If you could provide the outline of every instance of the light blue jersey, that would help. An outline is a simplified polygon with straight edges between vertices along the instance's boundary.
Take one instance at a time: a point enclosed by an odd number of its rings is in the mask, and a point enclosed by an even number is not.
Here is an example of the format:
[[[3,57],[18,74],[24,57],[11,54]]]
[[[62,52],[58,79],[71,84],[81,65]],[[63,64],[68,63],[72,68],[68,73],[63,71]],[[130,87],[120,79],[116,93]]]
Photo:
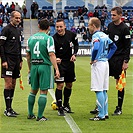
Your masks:
[[[109,36],[104,33],[99,31],[98,31],[94,33],[92,37],[92,61],[96,60],[99,61],[107,61],[108,59],[108,54],[109,54],[113,55],[111,53],[113,52],[114,53],[113,51],[109,53],[109,45],[114,43],[113,42],[109,37],[107,37]]]

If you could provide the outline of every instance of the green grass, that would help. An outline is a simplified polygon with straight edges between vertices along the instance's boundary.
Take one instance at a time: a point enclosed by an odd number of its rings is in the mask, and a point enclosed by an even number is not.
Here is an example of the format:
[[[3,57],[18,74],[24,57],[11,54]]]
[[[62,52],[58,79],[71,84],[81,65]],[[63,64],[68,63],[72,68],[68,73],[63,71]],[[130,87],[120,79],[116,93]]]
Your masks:
[[[95,106],[95,102],[96,98],[95,93],[90,91],[90,64],[89,66],[90,58],[88,57],[77,57],[76,66],[76,72],[77,80],[73,85],[73,90],[71,98],[71,105],[72,109],[75,113],[70,115],[74,120],[83,133],[131,133],[133,130],[133,103],[132,99],[133,93],[133,87],[132,83],[133,75],[133,70],[132,66],[133,62],[133,57],[131,60],[129,64],[129,68],[127,72],[127,83],[125,91],[125,96],[123,108],[123,114],[120,116],[111,116],[117,104],[117,91],[115,88],[115,81],[111,76],[110,79],[110,90],[108,91],[109,101],[109,116],[110,116],[109,120],[98,122],[100,121],[89,121],[89,118],[94,116],[89,113],[90,109],[91,111]],[[51,105],[51,103],[53,100],[49,93],[48,96],[48,100],[46,108],[44,114],[49,120],[45,122],[37,122],[34,120],[27,120],[27,99],[30,89],[30,87],[27,82],[27,72],[28,70],[27,65],[25,60],[24,59],[22,72],[23,78],[23,82],[25,89],[23,90],[19,89],[19,81],[17,81],[17,85],[13,102],[13,109],[21,114],[16,118],[9,118],[4,116],[3,114],[4,108],[5,110],[5,105],[3,97],[3,88],[4,86],[3,79],[0,79],[0,133],[56,133],[71,133],[72,131],[67,123],[64,118],[57,115],[57,111],[52,110]],[[37,102],[38,96],[37,94],[36,102],[34,110],[35,110],[35,114],[37,114]]]

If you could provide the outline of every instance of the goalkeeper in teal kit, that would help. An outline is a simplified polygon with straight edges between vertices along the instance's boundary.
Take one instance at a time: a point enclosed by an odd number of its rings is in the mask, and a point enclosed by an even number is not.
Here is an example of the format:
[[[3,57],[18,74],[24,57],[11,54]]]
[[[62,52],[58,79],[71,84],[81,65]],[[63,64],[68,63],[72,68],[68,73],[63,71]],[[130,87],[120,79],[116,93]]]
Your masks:
[[[43,116],[43,115],[47,100],[47,97],[48,89],[53,88],[54,88],[54,76],[52,68],[52,64],[53,64],[55,71],[55,78],[59,78],[60,75],[56,61],[55,51],[53,38],[46,33],[48,33],[50,29],[48,20],[44,19],[39,22],[39,32],[35,34],[28,39],[27,58],[27,59],[29,70],[31,77],[30,76],[31,90],[28,99],[28,119],[35,119],[36,117],[34,113],[33,114],[33,109],[35,101],[35,98],[38,91],[40,88],[40,95],[38,101],[38,110],[37,121],[46,121],[47,119],[47,118]]]

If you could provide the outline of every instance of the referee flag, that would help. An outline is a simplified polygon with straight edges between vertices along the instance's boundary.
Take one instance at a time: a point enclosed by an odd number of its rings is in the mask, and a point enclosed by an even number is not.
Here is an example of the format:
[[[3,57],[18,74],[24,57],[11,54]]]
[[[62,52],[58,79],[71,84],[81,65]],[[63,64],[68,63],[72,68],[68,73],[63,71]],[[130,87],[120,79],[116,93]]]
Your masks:
[[[116,89],[120,91],[122,91],[126,84],[126,79],[124,71],[124,69],[121,74],[117,85],[116,84]]]
[[[23,82],[22,79],[22,75],[20,73],[19,83],[20,81],[20,89],[24,90]]]

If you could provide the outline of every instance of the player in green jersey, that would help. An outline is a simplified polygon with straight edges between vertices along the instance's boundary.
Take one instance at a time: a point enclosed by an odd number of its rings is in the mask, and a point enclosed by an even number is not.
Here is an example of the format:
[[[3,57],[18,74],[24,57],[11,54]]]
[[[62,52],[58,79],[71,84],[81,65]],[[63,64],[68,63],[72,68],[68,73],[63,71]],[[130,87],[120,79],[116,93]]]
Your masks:
[[[55,78],[59,78],[60,75],[56,61],[55,51],[53,38],[47,34],[49,32],[50,28],[49,23],[47,19],[44,19],[40,21],[38,26],[40,30],[39,31],[39,32],[35,34],[28,39],[27,56],[27,60],[30,74],[31,74],[30,82],[31,84],[31,90],[28,99],[28,119],[32,119],[36,118],[33,112],[34,102],[35,104],[35,98],[38,91],[40,88],[40,95],[38,101],[38,110],[37,121],[45,121],[48,119],[43,116],[43,113],[46,105],[48,89],[53,88],[54,88],[54,78],[52,68],[52,63],[53,65],[55,70],[56,76],[55,74]]]

